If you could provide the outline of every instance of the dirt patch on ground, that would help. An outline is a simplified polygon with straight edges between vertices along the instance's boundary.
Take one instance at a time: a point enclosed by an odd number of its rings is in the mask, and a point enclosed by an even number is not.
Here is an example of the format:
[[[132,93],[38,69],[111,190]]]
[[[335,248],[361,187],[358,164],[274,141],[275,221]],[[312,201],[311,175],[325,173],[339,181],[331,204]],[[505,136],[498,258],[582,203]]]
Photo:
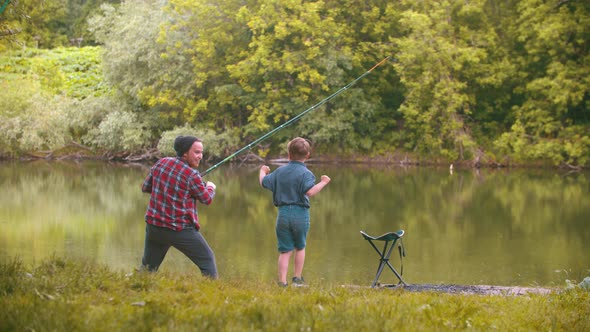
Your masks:
[[[538,287],[500,286],[486,285],[443,285],[421,284],[410,284],[406,285],[380,285],[379,288],[398,289],[414,292],[437,292],[461,294],[497,295],[516,295],[539,294],[548,294],[555,293],[559,290],[555,289]]]

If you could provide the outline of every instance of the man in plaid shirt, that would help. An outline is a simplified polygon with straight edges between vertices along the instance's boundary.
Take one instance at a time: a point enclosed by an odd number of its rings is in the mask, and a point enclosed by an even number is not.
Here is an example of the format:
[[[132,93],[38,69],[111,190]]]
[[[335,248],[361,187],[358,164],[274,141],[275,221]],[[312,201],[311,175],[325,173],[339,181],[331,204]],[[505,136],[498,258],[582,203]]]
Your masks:
[[[146,225],[146,234],[142,264],[144,268],[154,272],[158,269],[171,245],[175,247],[193,261],[199,268],[203,275],[214,279],[217,278],[217,269],[213,251],[199,231],[200,227],[196,207],[196,200],[207,205],[211,203],[215,195],[216,186],[211,182],[204,182],[197,168],[203,156],[203,144],[201,140],[192,136],[178,136],[173,144],[178,157],[168,157],[160,159],[150,170],[142,186],[142,191],[151,194],[145,217]]]

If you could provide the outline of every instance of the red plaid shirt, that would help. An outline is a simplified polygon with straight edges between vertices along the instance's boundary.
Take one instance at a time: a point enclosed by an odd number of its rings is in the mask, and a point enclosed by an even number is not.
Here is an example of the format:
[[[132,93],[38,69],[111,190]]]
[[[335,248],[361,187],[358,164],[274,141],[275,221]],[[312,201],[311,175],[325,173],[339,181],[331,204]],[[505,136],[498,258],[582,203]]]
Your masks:
[[[200,228],[195,199],[204,204],[209,205],[216,194],[212,187],[207,187],[198,170],[191,168],[186,161],[179,158],[166,157],[159,160],[151,169],[142,186],[142,191],[151,194],[145,217],[146,222],[155,226],[166,227],[178,231],[191,227]]]

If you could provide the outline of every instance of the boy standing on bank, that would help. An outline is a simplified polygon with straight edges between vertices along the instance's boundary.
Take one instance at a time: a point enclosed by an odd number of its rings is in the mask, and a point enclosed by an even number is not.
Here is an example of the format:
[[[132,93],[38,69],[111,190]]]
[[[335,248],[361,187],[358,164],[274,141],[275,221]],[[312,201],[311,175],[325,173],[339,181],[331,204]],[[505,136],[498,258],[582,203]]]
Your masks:
[[[322,175],[320,182],[316,184],[314,174],[306,167],[305,162],[310,156],[311,152],[310,142],[300,137],[296,137],[287,144],[289,163],[278,168],[272,173],[267,165],[260,166],[259,181],[261,186],[272,191],[273,195],[273,204],[279,209],[276,221],[276,232],[279,253],[278,264],[278,285],[287,287],[287,274],[291,255],[295,250],[293,284],[299,286],[304,284],[302,273],[305,257],[306,238],[310,227],[310,216],[309,211],[310,207],[309,198],[320,192],[331,180],[327,175]]]

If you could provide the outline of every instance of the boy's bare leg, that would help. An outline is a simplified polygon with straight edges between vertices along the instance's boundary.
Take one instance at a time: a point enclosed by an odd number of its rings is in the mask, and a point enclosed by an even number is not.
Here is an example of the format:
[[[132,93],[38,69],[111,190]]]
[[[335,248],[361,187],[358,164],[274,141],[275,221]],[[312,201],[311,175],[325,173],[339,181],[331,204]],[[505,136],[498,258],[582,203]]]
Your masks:
[[[278,270],[279,282],[286,283],[287,283],[287,275],[290,258],[293,251],[289,251],[291,252],[280,253],[278,260]]]
[[[300,278],[302,277],[302,271],[304,266],[305,256],[305,247],[304,249],[298,250],[295,251],[294,266],[294,276]]]

